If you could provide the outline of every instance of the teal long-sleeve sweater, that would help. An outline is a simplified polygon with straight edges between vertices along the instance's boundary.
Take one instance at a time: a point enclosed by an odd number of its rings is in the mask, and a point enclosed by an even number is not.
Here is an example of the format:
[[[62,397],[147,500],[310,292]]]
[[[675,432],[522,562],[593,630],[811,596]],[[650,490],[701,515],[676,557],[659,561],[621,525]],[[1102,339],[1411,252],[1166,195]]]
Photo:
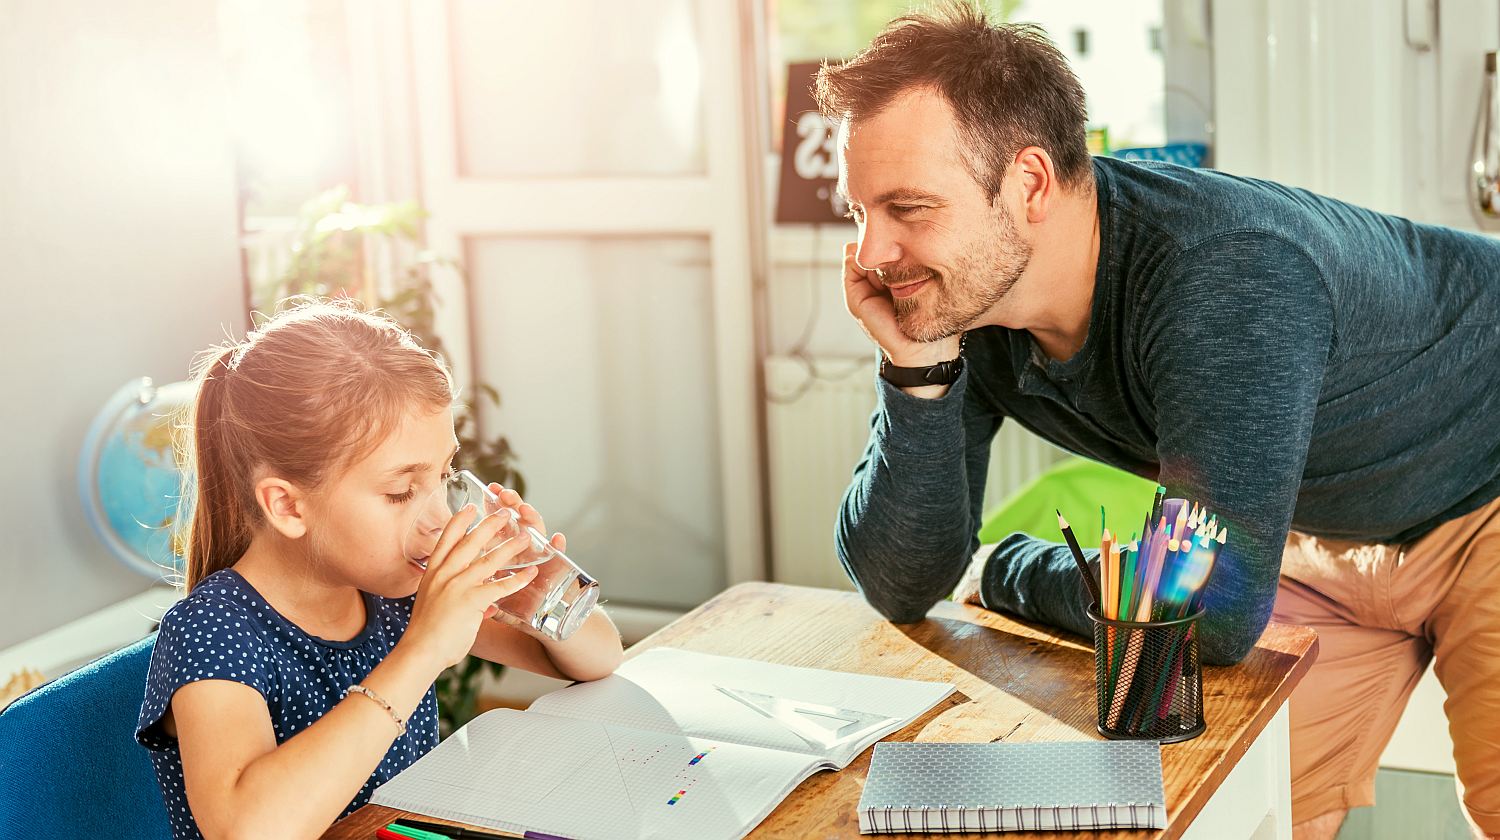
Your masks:
[[[835,535],[839,558],[870,604],[893,622],[913,622],[952,591],[979,546],[977,535],[991,440],[1006,418],[1075,453],[1157,480],[1173,495],[1202,503],[1218,513],[1231,534],[1207,586],[1202,650],[1208,663],[1234,663],[1250,651],[1270,617],[1287,530],[1346,540],[1405,543],[1500,496],[1500,240],[1408,221],[1282,185],[1210,171],[1096,158],[1100,248],[1087,338],[1080,352],[1062,363],[1045,357],[1026,332],[987,326],[968,333],[965,373],[942,399],[915,398],[880,380],[869,442],[842,504]],[[1089,635],[1083,582],[1056,535],[1006,537],[986,562],[980,595],[985,605]]]

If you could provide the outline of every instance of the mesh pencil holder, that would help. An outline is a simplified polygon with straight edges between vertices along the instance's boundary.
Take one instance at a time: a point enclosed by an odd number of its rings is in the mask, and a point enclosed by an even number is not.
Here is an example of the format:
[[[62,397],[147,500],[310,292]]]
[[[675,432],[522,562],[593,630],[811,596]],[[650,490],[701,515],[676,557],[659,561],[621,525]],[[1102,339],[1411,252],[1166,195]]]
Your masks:
[[[1103,619],[1092,605],[1088,611],[1094,627],[1095,652],[1097,729],[1106,738],[1174,742],[1192,739],[1204,731],[1201,669],[1197,625],[1203,611],[1180,619],[1149,622]]]

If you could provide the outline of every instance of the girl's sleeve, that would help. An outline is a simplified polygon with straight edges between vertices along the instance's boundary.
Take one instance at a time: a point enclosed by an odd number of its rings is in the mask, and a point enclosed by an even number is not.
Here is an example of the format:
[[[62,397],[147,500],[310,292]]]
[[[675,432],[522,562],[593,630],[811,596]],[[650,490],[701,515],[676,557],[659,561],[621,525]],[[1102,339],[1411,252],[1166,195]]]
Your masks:
[[[161,723],[177,690],[187,684],[201,680],[224,680],[246,684],[267,697],[270,691],[269,665],[264,655],[258,629],[241,606],[230,602],[183,601],[174,606],[163,618],[148,670],[144,698],[135,735],[137,742],[149,749],[158,750],[169,748],[176,741],[163,730]]]

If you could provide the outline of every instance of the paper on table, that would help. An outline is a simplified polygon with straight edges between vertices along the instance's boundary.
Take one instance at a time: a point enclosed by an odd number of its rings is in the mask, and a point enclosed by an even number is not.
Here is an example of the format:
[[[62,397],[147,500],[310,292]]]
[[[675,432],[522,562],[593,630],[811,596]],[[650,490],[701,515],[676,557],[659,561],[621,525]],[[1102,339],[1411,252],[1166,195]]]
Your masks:
[[[536,700],[529,710],[550,714],[820,756],[842,768],[874,739],[893,731],[952,692],[953,685],[805,668],[658,647],[634,657],[607,679],[567,687]],[[860,736],[824,748],[787,725],[768,725],[769,717],[754,706],[732,695],[742,692],[781,699],[795,705],[830,707],[858,714],[861,720],[887,719],[888,725],[872,729],[860,728]]]
[[[870,733],[899,722],[898,718],[882,716],[857,710],[833,707],[740,689],[717,686],[720,691],[746,705],[788,729],[819,750],[830,750],[859,740]]]
[[[955,689],[953,685],[800,668],[669,649],[653,649],[633,658],[607,679],[567,687],[537,700],[526,713],[500,709],[480,716],[375,792],[374,804],[510,831],[532,830],[584,840],[595,838],[740,838],[768,815],[803,779],[822,769],[841,769],[868,745],[927,711]]]
[[[816,771],[822,763],[813,757],[503,709],[486,713],[376,791],[374,804],[511,832],[538,831],[580,840],[617,840],[621,838],[740,838],[769,814],[793,786]]]

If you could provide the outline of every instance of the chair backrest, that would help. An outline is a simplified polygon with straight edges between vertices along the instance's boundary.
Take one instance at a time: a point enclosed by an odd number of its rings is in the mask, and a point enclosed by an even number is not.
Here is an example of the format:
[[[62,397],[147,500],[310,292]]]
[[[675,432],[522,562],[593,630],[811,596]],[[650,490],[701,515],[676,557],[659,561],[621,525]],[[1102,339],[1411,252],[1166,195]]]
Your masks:
[[[1081,458],[1071,458],[1058,463],[1018,491],[985,516],[979,535],[982,544],[995,543],[1012,533],[1020,532],[1055,542],[1063,540],[1057,525],[1056,510],[1064,513],[1082,548],[1093,548],[1100,544],[1099,506],[1105,506],[1110,517],[1109,528],[1123,539],[1141,530],[1154,497],[1156,483],[1107,465]]]
[[[171,833],[162,797],[146,751],[135,742],[133,735],[144,694],[146,674],[155,639],[155,634],[25,694],[0,713],[0,837],[57,840],[104,836],[116,840],[170,840]]]

